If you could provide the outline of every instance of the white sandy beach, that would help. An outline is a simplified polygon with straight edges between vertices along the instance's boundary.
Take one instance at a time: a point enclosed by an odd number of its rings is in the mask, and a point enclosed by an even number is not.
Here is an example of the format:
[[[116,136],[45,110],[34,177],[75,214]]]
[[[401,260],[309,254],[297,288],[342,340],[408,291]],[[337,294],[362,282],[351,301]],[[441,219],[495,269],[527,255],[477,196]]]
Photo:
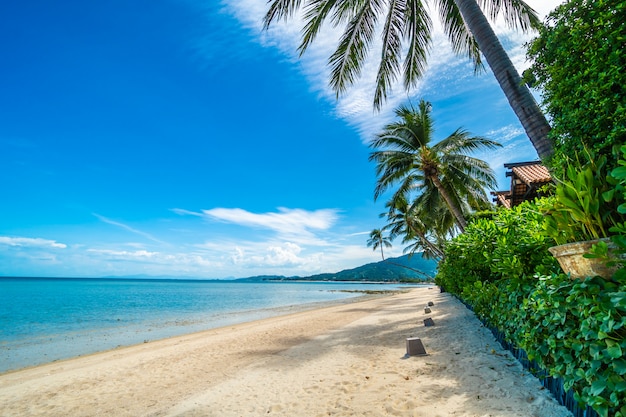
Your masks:
[[[49,364],[0,376],[0,416],[267,416],[532,416],[545,417],[570,415],[496,342],[490,332],[457,300],[433,287],[416,289],[406,293],[267,319]],[[429,355],[405,357],[407,337],[420,337]],[[424,327],[423,319],[431,317],[436,326]],[[429,301],[435,303],[429,315],[423,311]]]

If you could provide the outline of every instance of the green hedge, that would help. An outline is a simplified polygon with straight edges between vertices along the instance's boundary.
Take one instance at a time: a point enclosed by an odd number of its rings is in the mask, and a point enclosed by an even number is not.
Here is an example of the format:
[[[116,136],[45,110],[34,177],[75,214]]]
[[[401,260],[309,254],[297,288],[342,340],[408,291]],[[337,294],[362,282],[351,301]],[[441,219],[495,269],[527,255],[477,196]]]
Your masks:
[[[541,235],[541,216],[532,203],[512,210],[498,212],[491,220],[481,219],[475,221],[446,247],[446,257],[440,264],[436,282],[471,306],[480,318],[503,333],[507,341],[525,350],[528,356],[552,376],[563,380],[566,389],[572,389],[578,402],[591,406],[600,416],[626,416],[626,335],[626,285],[622,282],[614,282],[595,277],[584,280],[571,280],[559,271],[546,248],[552,244]]]
[[[545,25],[540,29],[538,37],[529,44],[528,57],[532,63],[531,67],[525,74],[526,81],[532,82],[540,89],[543,104],[551,120],[551,136],[555,141],[555,160],[551,163],[553,170],[559,173],[564,161],[577,154],[583,156],[588,149],[598,156],[606,155],[613,166],[612,146],[623,144],[626,136],[626,56],[624,49],[626,26],[626,3],[622,0],[569,0],[557,7],[548,17]]]
[[[505,278],[517,278],[532,277],[537,270],[544,273],[559,272],[558,265],[547,249],[555,243],[543,233],[543,215],[534,203],[526,202],[512,209],[500,209],[490,218],[479,218],[472,221],[467,227],[465,232],[446,244],[445,251],[445,260],[439,263],[438,270],[437,283],[449,291],[459,295],[467,285],[483,281],[492,282]]]

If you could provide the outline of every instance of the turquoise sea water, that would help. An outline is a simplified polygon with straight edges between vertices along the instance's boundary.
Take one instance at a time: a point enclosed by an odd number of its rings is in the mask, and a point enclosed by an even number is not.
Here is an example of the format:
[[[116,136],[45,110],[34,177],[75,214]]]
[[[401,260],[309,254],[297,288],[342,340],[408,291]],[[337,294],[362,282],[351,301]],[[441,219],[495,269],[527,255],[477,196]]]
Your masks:
[[[329,302],[363,295],[354,291],[377,290],[395,290],[402,286],[393,284],[325,283],[302,283],[174,280],[6,278],[0,278],[0,373],[21,368],[101,351],[194,332],[283,314],[300,309],[311,304]]]

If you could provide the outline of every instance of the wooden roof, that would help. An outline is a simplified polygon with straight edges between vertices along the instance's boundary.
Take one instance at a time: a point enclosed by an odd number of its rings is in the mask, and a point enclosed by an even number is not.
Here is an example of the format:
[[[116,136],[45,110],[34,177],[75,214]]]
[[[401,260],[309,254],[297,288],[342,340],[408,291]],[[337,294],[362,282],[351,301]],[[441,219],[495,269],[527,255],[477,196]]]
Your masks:
[[[490,193],[495,196],[494,201],[498,204],[496,205],[507,207],[505,208],[510,208],[510,195],[511,195],[510,191],[494,191]]]
[[[506,174],[507,177],[511,177],[511,188],[507,191],[497,191],[490,193],[495,196],[494,201],[497,205],[509,208],[513,207],[524,201],[533,199],[538,196],[538,189],[542,186],[552,181],[552,178],[547,168],[542,165],[540,161],[532,161],[530,162],[524,162],[504,164],[505,168],[511,169]]]
[[[513,167],[511,167],[511,170],[514,175],[520,179],[527,185],[542,184],[550,182],[552,178],[547,168],[538,162],[533,164]]]

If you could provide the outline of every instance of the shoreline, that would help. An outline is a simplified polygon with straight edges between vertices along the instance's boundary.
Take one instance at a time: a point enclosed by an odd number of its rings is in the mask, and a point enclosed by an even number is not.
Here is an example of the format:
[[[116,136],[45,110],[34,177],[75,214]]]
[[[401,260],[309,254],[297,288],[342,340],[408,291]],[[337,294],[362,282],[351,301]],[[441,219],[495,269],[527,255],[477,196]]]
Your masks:
[[[495,340],[492,336],[459,301],[431,287],[415,289],[402,293],[356,301],[248,322],[61,361],[0,375],[0,408],[6,416],[30,415],[217,416],[259,415],[306,416],[339,415],[402,416],[425,415],[570,416]],[[406,338],[418,336],[423,340],[428,356],[406,358]],[[424,328],[422,320],[431,317],[437,325]],[[432,314],[425,314],[423,307],[433,300]]]
[[[42,334],[23,341],[0,341],[0,357],[4,359],[0,365],[0,375],[47,364],[93,354],[191,334],[231,325],[259,320],[296,312],[355,302],[373,297],[385,296],[385,293],[406,290],[399,287],[397,290],[387,290],[377,291],[363,290],[345,291],[356,293],[347,297],[333,300],[307,302],[299,304],[255,308],[218,312],[212,312],[202,317],[199,313],[194,317],[172,318],[145,323],[113,324],[108,327],[89,329],[82,329],[78,331]],[[327,290],[331,292],[342,292],[345,290]]]

